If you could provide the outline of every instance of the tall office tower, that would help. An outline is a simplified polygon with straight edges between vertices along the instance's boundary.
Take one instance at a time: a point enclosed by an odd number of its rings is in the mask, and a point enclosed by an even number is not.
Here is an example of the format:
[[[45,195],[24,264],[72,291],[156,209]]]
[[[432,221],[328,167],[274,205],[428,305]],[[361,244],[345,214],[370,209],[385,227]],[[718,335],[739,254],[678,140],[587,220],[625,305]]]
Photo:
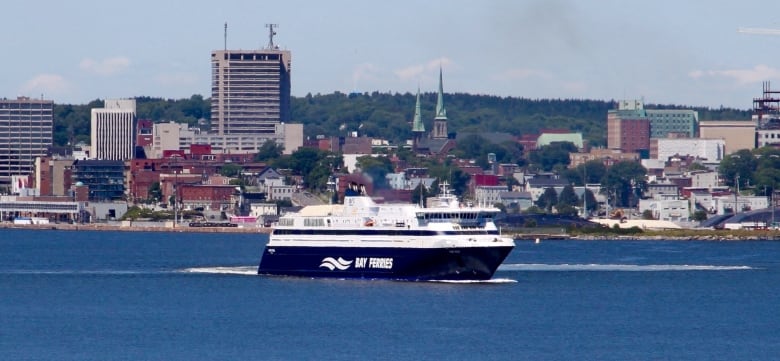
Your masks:
[[[276,133],[278,124],[290,121],[290,87],[291,55],[290,51],[280,49],[273,42],[275,24],[267,24],[269,31],[269,44],[262,50],[216,50],[211,53],[212,79],[211,117],[216,123],[218,135],[239,134],[250,134],[259,135]]]
[[[8,189],[13,175],[28,175],[33,173],[35,158],[46,155],[47,150],[53,143],[53,100],[31,99],[27,97],[20,97],[15,100],[0,99],[0,188]]]
[[[106,99],[104,108],[91,109],[91,158],[101,160],[128,160],[134,158],[136,138],[135,134],[136,126],[136,99]]]

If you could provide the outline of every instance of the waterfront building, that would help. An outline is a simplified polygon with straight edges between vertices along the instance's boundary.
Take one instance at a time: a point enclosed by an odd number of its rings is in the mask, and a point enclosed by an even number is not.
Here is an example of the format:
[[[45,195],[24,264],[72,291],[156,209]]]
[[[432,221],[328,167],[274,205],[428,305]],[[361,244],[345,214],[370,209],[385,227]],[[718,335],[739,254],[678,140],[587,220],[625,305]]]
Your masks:
[[[0,189],[9,190],[12,176],[17,175],[29,175],[33,173],[35,158],[46,155],[47,149],[53,145],[52,135],[53,129],[53,100],[33,99],[26,97],[20,97],[14,100],[0,99]]]
[[[668,195],[659,195],[651,199],[639,199],[638,210],[640,212],[650,211],[654,219],[658,220],[676,222],[689,222],[691,212],[688,200],[680,198],[675,194]]]
[[[74,161],[71,172],[72,176],[72,184],[79,186],[86,186],[88,189],[88,199],[91,201],[103,201],[120,200],[124,198],[124,193],[125,189],[124,182],[124,162],[117,160],[83,160],[79,161]]]
[[[269,43],[264,49],[252,50],[216,50],[211,52],[212,79],[211,116],[219,135],[244,134],[262,134],[271,135],[276,133],[278,124],[290,121],[290,95],[291,51],[281,50],[273,43],[274,29],[275,25],[269,24]]]
[[[104,108],[95,108],[91,110],[91,135],[92,159],[105,160],[129,160],[134,158],[136,141],[136,99],[106,99]]]

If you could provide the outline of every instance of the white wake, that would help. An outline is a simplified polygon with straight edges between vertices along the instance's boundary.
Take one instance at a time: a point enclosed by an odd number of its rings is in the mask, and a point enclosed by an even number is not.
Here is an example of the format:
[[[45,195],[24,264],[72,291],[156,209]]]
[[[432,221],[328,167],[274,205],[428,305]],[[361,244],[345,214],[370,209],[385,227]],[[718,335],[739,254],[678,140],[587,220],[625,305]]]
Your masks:
[[[498,284],[513,283],[517,283],[517,280],[504,278],[495,278],[497,279],[481,280],[432,280],[429,282],[444,283],[467,284]]]
[[[203,267],[187,268],[179,271],[181,272],[188,273],[215,274],[222,274],[245,275],[257,275],[257,266],[237,266],[235,267]]]
[[[723,271],[750,270],[754,268],[749,266],[739,265],[734,266],[730,265],[721,266],[715,265],[643,265],[621,264],[503,264],[497,270],[504,271],[609,271],[632,272],[680,271]]]

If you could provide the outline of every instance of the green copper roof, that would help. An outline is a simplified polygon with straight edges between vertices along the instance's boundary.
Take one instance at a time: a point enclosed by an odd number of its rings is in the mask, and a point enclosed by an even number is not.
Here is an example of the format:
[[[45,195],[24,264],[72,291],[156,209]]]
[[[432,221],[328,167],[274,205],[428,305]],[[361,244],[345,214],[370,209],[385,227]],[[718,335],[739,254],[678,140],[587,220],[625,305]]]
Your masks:
[[[446,113],[446,109],[444,108],[443,95],[443,85],[442,74],[442,70],[440,67],[439,87],[438,91],[438,95],[436,109],[436,114],[435,119],[447,119]]]
[[[420,91],[418,86],[417,97],[414,116],[413,120],[412,131],[415,132],[425,132],[424,122],[422,122],[421,113]]]

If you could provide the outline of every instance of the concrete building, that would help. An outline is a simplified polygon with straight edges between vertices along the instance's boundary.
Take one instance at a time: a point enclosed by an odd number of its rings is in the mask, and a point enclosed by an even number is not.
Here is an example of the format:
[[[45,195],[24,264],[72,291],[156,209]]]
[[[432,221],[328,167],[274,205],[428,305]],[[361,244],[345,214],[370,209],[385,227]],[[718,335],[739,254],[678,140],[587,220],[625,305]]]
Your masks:
[[[48,157],[37,157],[35,163],[35,185],[38,190],[40,195],[45,196],[66,196],[71,187],[71,169],[74,159],[59,159]]]
[[[608,111],[607,121],[608,135],[608,149],[619,149],[625,152],[639,152],[644,159],[648,156],[643,154],[648,151],[650,146],[649,142],[650,138],[667,138],[673,136],[679,138],[693,138],[697,136],[698,113],[692,110],[680,109],[645,109],[642,101],[637,100],[625,101],[618,102],[618,109]]]
[[[692,110],[682,109],[647,109],[646,114],[650,122],[650,138],[666,138],[673,134],[682,137],[693,138],[697,136],[698,112]]]
[[[676,222],[690,222],[690,208],[688,200],[678,198],[676,194],[668,197],[657,197],[653,199],[640,199],[638,209],[640,213],[649,210],[656,220]]]
[[[53,100],[32,99],[25,97],[20,97],[15,100],[0,99],[0,189],[9,189],[12,175],[28,175],[32,174],[36,157],[45,156],[47,150],[53,143],[52,135],[53,129]]]
[[[71,183],[78,186],[86,186],[88,189],[88,196],[90,201],[107,201],[120,200],[124,198],[125,187],[124,176],[124,162],[115,160],[84,160],[82,161],[75,161],[72,165],[72,179]]]
[[[245,134],[221,135],[202,132],[196,128],[189,128],[184,124],[171,122],[154,124],[152,132],[152,147],[146,152],[149,158],[162,158],[165,151],[190,151],[193,145],[210,145],[212,154],[254,154],[267,141],[273,141],[284,145],[284,154],[291,154],[303,145],[303,128],[301,124],[277,124],[275,134]]]
[[[651,139],[650,148],[650,158],[666,161],[671,157],[676,156],[689,156],[706,159],[706,160],[717,162],[721,161],[725,155],[725,140],[721,139],[685,138],[674,139],[668,138],[661,138],[657,139]]]
[[[694,171],[689,174],[691,181],[691,187],[698,189],[706,189],[711,190],[719,186],[719,176],[718,172],[710,171]]]
[[[780,144],[780,128],[772,127],[764,127],[766,128],[756,130],[756,146],[759,148],[766,146],[776,146]]]
[[[481,205],[487,206],[491,206],[497,203],[501,203],[501,194],[509,191],[508,187],[499,185],[491,186],[484,185],[482,186],[476,186],[474,192],[474,200],[476,204]]]
[[[627,153],[638,153],[649,152],[650,126],[650,121],[646,117],[643,111],[631,110],[609,110],[607,117],[607,145],[609,149],[615,149]]]
[[[725,154],[728,155],[742,149],[754,149],[756,146],[756,121],[703,121],[699,123],[699,133],[701,138],[712,139],[723,139],[725,142]]]
[[[638,153],[626,153],[616,149],[597,148],[593,148],[587,153],[570,153],[570,161],[569,168],[575,168],[584,163],[595,160],[601,161],[607,168],[617,162],[624,161],[639,161],[640,158]]]
[[[102,160],[129,160],[134,158],[136,139],[136,99],[106,99],[104,108],[96,108],[91,110],[91,155],[93,159]]]
[[[212,79],[211,116],[219,135],[244,134],[275,134],[279,123],[290,121],[291,51],[281,50],[273,43],[274,25],[269,24],[269,43],[264,49],[252,50],[216,50],[211,52]]]
[[[549,145],[556,142],[569,142],[575,145],[576,148],[580,150],[584,148],[583,138],[581,133],[548,133],[542,132],[537,139],[536,144],[537,149],[543,146]]]

